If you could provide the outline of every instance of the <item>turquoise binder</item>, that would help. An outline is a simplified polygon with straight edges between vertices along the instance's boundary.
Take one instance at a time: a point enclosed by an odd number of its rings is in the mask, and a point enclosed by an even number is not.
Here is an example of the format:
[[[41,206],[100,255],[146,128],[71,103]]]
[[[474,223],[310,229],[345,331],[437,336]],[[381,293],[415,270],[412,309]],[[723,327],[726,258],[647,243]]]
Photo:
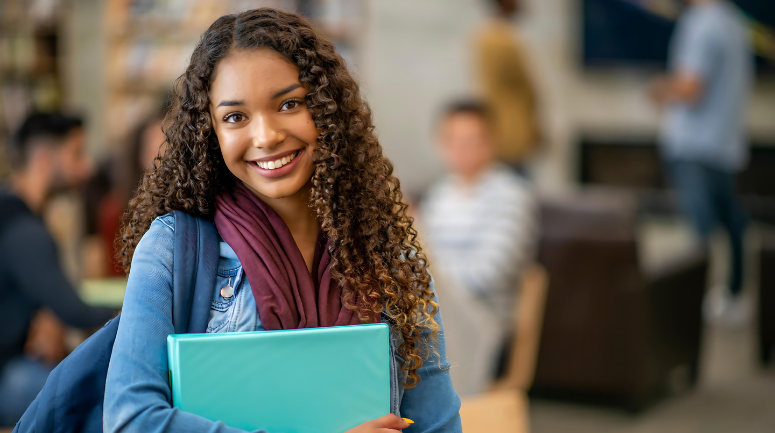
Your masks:
[[[168,336],[168,355],[173,406],[214,421],[221,421],[230,426],[250,431],[260,429],[273,433],[342,433],[364,422],[384,416],[390,412],[389,330],[386,324],[374,324],[308,329],[209,334],[177,334]]]

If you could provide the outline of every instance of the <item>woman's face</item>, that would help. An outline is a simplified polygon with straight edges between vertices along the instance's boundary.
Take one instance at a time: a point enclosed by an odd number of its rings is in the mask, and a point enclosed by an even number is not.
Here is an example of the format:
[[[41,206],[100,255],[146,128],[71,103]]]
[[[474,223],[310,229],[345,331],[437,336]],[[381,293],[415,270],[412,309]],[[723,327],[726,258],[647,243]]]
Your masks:
[[[298,68],[274,50],[263,48],[252,50],[235,50],[218,63],[210,94],[210,110],[213,125],[224,160],[229,170],[258,196],[264,198],[279,199],[292,196],[301,191],[307,186],[314,170],[312,155],[318,145],[317,138],[319,134],[305,103],[306,89],[300,82]]]

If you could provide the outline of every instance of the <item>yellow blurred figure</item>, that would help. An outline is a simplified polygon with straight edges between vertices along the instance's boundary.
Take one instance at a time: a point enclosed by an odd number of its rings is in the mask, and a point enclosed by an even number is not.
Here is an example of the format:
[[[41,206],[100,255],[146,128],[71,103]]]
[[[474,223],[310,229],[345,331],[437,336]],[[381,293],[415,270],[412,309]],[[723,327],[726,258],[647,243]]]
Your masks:
[[[475,59],[480,87],[487,104],[491,108],[496,132],[496,154],[498,158],[511,165],[517,166],[536,148],[540,141],[541,137],[537,113],[537,97],[529,71],[524,47],[510,20],[520,11],[520,3],[516,0],[495,0],[498,16],[480,30],[475,39]]]

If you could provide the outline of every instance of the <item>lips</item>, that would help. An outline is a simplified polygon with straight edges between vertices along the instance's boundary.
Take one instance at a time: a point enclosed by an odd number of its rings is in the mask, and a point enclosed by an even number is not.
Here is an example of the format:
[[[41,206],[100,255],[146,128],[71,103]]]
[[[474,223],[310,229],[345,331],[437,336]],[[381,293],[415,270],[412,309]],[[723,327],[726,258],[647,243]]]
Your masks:
[[[251,161],[248,161],[248,165],[263,176],[272,178],[284,176],[292,171],[297,166],[301,156],[304,152],[304,149],[298,149]]]

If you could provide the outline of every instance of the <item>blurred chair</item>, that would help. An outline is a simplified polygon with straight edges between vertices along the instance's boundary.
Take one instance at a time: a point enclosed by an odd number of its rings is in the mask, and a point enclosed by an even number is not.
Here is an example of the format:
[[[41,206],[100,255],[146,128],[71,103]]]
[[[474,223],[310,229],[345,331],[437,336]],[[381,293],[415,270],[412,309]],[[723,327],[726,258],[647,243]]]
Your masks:
[[[478,396],[463,399],[460,413],[463,425],[463,430],[467,433],[527,433],[529,429],[529,414],[526,392],[533,380],[544,314],[548,278],[545,270],[539,265],[535,265],[526,272],[520,285],[520,294],[516,303],[515,330],[508,363],[505,376],[492,385],[490,391]]]
[[[492,391],[509,390],[519,390],[527,392],[532,383],[534,376],[543,322],[547,292],[548,278],[545,269],[539,265],[535,265],[526,272],[520,288],[515,317],[515,330],[508,363],[505,376],[492,385]]]
[[[583,195],[568,201],[546,202],[542,205],[542,237],[539,248],[539,262],[545,266],[550,277],[543,331],[531,396],[618,405],[633,410],[640,410],[664,395],[692,386],[697,381],[702,321],[701,306],[706,284],[708,264],[706,254],[699,252],[676,258],[660,269],[646,271],[640,267],[636,236],[636,203],[627,196],[612,195],[594,196]]]
[[[462,425],[464,433],[529,433],[528,403],[525,394],[516,390],[505,389],[486,393],[480,396],[464,399],[460,411]]]

